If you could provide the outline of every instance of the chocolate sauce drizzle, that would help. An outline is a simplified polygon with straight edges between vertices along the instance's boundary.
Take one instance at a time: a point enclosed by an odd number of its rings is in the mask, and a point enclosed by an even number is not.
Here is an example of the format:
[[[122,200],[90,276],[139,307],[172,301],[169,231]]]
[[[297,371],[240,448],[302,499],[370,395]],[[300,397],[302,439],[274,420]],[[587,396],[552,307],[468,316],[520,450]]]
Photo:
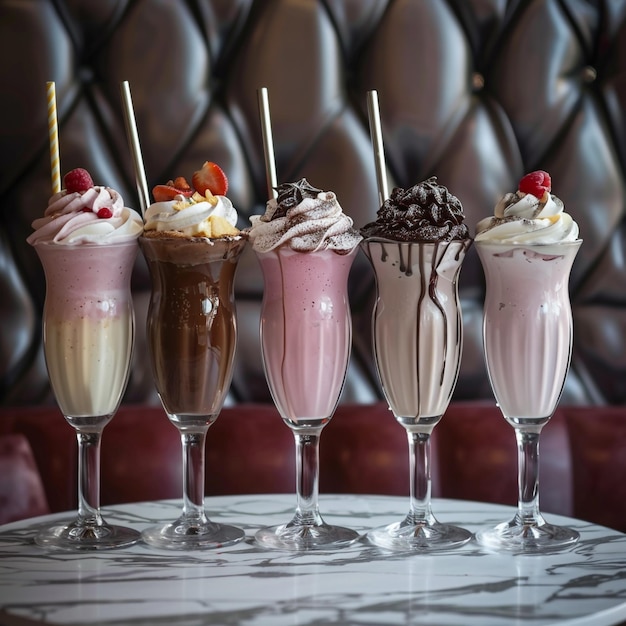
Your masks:
[[[380,243],[381,257],[381,262],[387,262],[389,255],[385,246],[392,245],[398,245],[399,270],[407,276],[413,276],[412,266],[413,248],[417,245],[421,282],[420,297],[418,303],[418,324],[426,293],[441,313],[444,323],[443,354],[444,356],[440,376],[440,387],[443,383],[447,360],[449,339],[448,334],[448,316],[437,292],[440,265],[445,256],[449,242],[435,242],[433,256],[427,286],[426,282],[426,272],[425,247],[415,242],[397,242],[375,238],[371,238],[364,243],[367,256],[372,260],[371,242]],[[470,238],[460,242],[454,260],[458,261],[472,243]],[[457,316],[457,345],[461,334],[461,318]],[[417,345],[417,353],[419,354],[420,333],[418,332],[416,337]],[[403,247],[408,245],[408,251],[405,258]]]

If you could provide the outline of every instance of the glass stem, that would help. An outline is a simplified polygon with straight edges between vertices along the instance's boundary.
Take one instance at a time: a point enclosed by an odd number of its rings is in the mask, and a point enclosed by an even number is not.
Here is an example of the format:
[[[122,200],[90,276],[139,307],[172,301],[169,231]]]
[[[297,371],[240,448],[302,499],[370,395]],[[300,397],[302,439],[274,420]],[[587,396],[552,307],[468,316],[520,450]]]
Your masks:
[[[207,523],[204,506],[205,472],[205,442],[208,428],[194,432],[188,431],[181,432],[181,437],[183,452],[183,510],[182,517],[188,520],[194,520],[200,523]]]
[[[515,429],[518,448],[518,515],[523,525],[538,525],[544,522],[539,510],[539,432]]]
[[[410,474],[410,511],[404,523],[412,525],[428,525],[434,523],[434,518],[431,511],[431,486],[430,463],[430,432],[420,432],[408,431]]]
[[[297,503],[296,512],[291,524],[311,526],[318,526],[324,523],[319,512],[318,500],[319,490],[319,442],[321,429],[304,433],[295,432],[296,454],[296,485]]]
[[[100,469],[101,431],[93,432],[85,432],[77,431],[78,451],[78,524],[82,526],[102,526],[104,523],[100,513]]]

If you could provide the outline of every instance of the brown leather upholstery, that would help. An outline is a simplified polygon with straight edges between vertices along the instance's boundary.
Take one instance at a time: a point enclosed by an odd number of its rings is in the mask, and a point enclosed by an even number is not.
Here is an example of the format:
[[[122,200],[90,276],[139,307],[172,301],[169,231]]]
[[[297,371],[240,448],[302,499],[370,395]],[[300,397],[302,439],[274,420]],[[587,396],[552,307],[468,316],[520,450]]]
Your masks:
[[[269,87],[279,179],[283,182],[305,176],[316,186],[336,191],[344,208],[360,227],[373,218],[378,206],[366,111],[366,91],[375,87],[379,93],[391,185],[409,186],[433,174],[462,200],[471,228],[526,171],[542,167],[552,173],[555,190],[580,225],[584,243],[574,268],[571,284],[575,321],[575,342],[571,373],[563,400],[568,404],[621,404],[626,398],[626,287],[623,220],[626,147],[626,4],[620,0],[511,0],[503,3],[480,0],[191,0],[186,2],[89,0],[41,0],[37,2],[0,1],[0,265],[0,402],[7,405],[51,402],[41,348],[40,314],[44,293],[43,275],[34,253],[24,242],[33,219],[42,213],[50,190],[44,82],[57,81],[62,170],[86,166],[97,180],[119,188],[130,205],[138,206],[120,99],[120,82],[130,80],[149,184],[192,173],[206,158],[220,162],[230,177],[230,194],[246,226],[249,214],[262,212],[266,194],[256,89]],[[239,349],[230,402],[270,402],[259,353],[258,320],[262,282],[255,258],[247,253],[238,273]],[[343,401],[368,403],[381,398],[370,351],[370,318],[374,287],[367,259],[360,253],[352,274],[351,296],[354,318],[354,350]],[[455,400],[492,398],[480,349],[483,277],[474,249],[470,251],[460,279],[466,345]],[[149,281],[144,263],[139,259],[134,278],[138,326],[137,350],[126,402],[156,402],[146,360],[143,330]]]

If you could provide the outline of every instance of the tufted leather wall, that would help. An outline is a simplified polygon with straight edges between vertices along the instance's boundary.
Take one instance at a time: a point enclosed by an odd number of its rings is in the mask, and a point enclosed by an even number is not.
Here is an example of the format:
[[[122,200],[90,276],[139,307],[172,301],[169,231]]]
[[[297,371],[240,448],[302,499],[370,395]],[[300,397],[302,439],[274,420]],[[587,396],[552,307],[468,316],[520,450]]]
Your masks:
[[[433,174],[462,200],[470,227],[490,212],[499,195],[514,188],[522,173],[542,167],[552,173],[554,190],[580,225],[584,243],[574,267],[571,286],[575,323],[573,360],[563,402],[620,404],[626,400],[626,279],[624,232],[626,145],[626,0],[0,0],[0,403],[33,404],[51,401],[41,348],[40,315],[44,294],[44,280],[36,255],[25,242],[32,220],[41,214],[50,193],[45,81],[57,81],[62,171],[85,166],[97,181],[118,188],[131,206],[138,206],[120,99],[120,82],[130,81],[150,187],[178,175],[189,176],[206,158],[222,164],[230,179],[230,195],[246,227],[248,215],[263,211],[266,192],[256,91],[261,85],[269,88],[279,180],[287,181],[306,176],[315,186],[333,190],[358,227],[373,219],[378,206],[366,111],[366,90],[378,89],[391,185],[409,186]],[[257,326],[263,283],[254,256],[247,253],[239,268],[237,288],[240,337],[236,370],[229,402],[269,401],[260,358]],[[343,401],[370,402],[381,397],[372,361],[369,327],[375,284],[365,256],[360,254],[353,268],[350,286],[354,320],[354,349]],[[466,345],[455,399],[491,398],[481,351],[483,276],[475,251],[471,249],[460,278]],[[138,329],[132,377],[125,401],[155,402],[155,395],[148,371],[143,328],[150,280],[140,258],[134,276]]]

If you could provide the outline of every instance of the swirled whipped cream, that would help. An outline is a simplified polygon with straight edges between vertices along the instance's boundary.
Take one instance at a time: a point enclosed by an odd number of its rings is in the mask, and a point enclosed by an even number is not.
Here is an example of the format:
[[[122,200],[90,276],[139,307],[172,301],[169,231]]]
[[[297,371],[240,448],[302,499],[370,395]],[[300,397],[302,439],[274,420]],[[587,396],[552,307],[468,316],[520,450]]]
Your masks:
[[[551,193],[551,179],[548,173],[543,171],[535,171],[523,177],[516,192],[505,194],[496,205],[493,216],[484,219],[477,223],[475,241],[491,241],[495,243],[528,244],[550,244],[575,241],[579,239],[579,229],[577,224],[569,214],[565,212],[563,202],[556,196]]]
[[[230,200],[224,196],[211,196],[210,200],[196,193],[190,197],[176,195],[173,200],[156,202],[149,206],[145,214],[145,234],[150,235],[149,231],[175,236],[216,238],[228,235],[236,235],[240,232],[236,227],[238,215]]]
[[[250,220],[252,224],[249,234],[254,250],[260,252],[266,252],[285,245],[298,252],[312,252],[325,249],[333,250],[339,253],[347,254],[358,245],[362,238],[353,226],[353,220],[344,213],[334,193],[329,191],[325,192],[310,185],[304,177],[296,183],[285,183],[277,186],[277,197],[268,201],[264,215],[251,216]]]
[[[464,222],[465,218],[461,202],[443,186],[438,183],[436,177],[432,177],[407,189],[396,187],[378,211],[376,220],[364,226],[360,232],[367,238],[379,238],[401,242],[436,242],[469,239],[469,230]]]
[[[211,239],[240,236],[240,230],[236,227],[238,215],[230,200],[225,195],[228,189],[228,180],[222,169],[215,163],[206,161],[201,168],[193,173],[191,186],[184,177],[178,177],[164,185],[156,185],[153,190],[155,202],[146,209],[144,235],[150,237],[203,238]]]
[[[61,245],[106,244],[119,243],[138,238],[143,229],[143,220],[137,212],[125,206],[122,196],[116,191],[109,187],[93,185],[90,175],[83,168],[69,172],[64,179],[65,188],[51,197],[43,217],[33,221],[32,226],[34,231],[26,240],[32,245],[39,243],[52,243]]]

